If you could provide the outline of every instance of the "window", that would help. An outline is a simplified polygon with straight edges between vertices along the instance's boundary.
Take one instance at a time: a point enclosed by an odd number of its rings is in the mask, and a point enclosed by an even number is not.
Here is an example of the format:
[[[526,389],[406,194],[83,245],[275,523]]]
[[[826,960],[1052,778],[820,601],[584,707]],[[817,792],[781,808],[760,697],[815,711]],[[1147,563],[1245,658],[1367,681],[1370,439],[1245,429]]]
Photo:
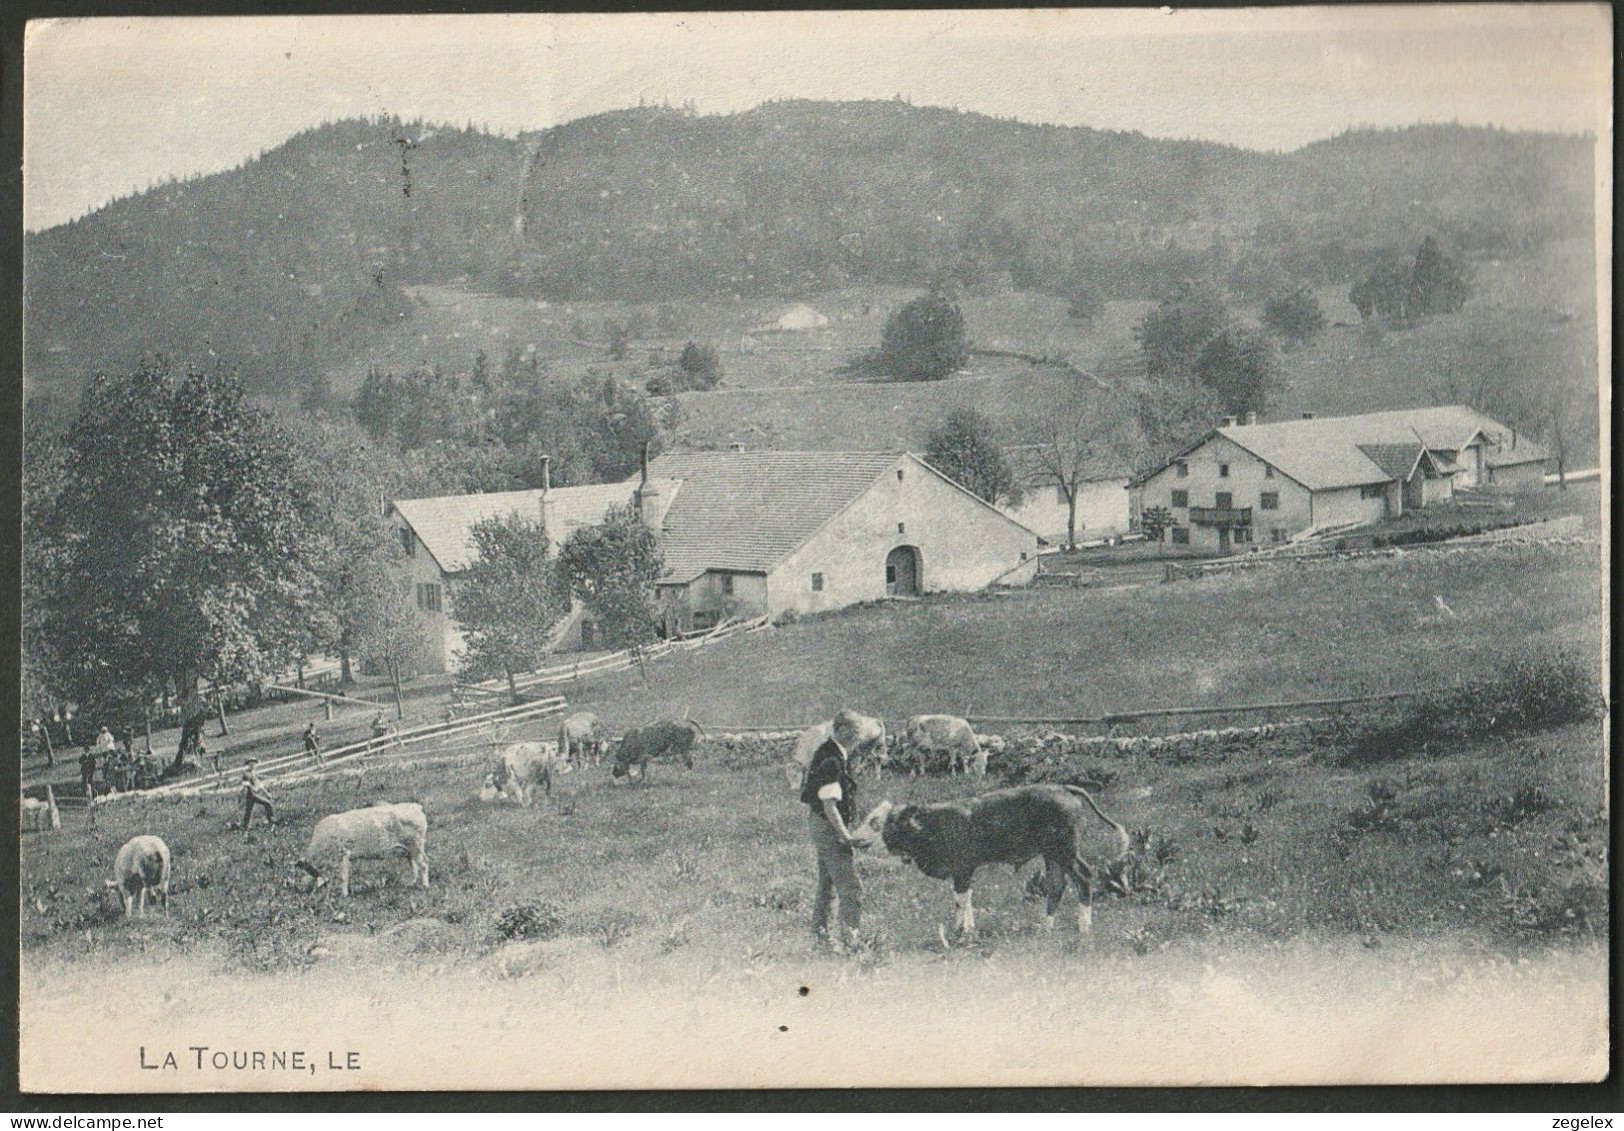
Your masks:
[[[824,574],[820,572],[814,572],[811,576],[811,589],[815,592],[824,590]]]
[[[1177,508],[1188,508],[1188,490],[1173,490],[1171,493],[1171,506]]]
[[[1237,544],[1243,544],[1253,542],[1252,530],[1248,527],[1235,527],[1233,530],[1233,541]]]
[[[402,526],[399,530],[400,539],[404,553],[409,557],[415,556],[415,538],[411,528]]]
[[[442,610],[442,598],[440,585],[433,583],[418,583],[417,588],[417,603],[419,608],[428,611],[437,612]]]
[[[1174,526],[1172,529],[1172,543],[1175,545],[1188,545],[1190,541],[1190,532],[1188,528],[1184,527]]]
[[[1025,550],[1020,553],[1020,560],[1023,562],[1028,560],[1028,554]]]
[[[732,596],[734,593],[734,575],[725,573],[721,575],[721,591],[724,596]]]
[[[905,534],[905,522],[897,522],[897,534]]]
[[[1064,487],[1056,485],[1055,490],[1056,504],[1063,506],[1069,505],[1069,501],[1066,495]]]
[[[1179,478],[1183,478],[1188,477],[1189,471],[1188,463],[1181,460],[1174,463],[1175,475]]]
[[[1260,495],[1260,510],[1279,510],[1279,496],[1278,492],[1262,492]]]
[[[1219,465],[1219,477],[1229,477],[1230,465],[1226,463]]]
[[[904,469],[899,467],[896,471],[896,476],[898,481],[903,481],[904,477]]]
[[[1215,495],[1215,507],[1221,509],[1230,509],[1233,505],[1232,492],[1217,492]]]
[[[1361,487],[1361,499],[1369,499],[1382,498],[1385,493],[1385,485],[1381,484],[1369,484]]]
[[[1270,541],[1276,543],[1281,543],[1286,541],[1286,530],[1279,528],[1271,528],[1270,533]]]
[[[1272,479],[1276,476],[1272,465],[1264,464],[1264,477]]]

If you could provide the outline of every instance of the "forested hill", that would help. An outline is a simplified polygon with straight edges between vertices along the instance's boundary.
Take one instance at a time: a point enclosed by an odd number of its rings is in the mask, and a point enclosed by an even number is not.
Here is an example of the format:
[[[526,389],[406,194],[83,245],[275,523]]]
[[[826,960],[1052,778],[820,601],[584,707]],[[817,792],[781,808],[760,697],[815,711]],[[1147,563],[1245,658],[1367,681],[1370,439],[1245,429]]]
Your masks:
[[[179,364],[228,364],[267,389],[295,390],[343,350],[410,329],[402,285],[467,279],[471,287],[551,299],[733,295],[782,298],[841,284],[975,281],[1005,271],[1016,288],[1059,291],[1085,279],[1113,297],[1154,297],[1179,278],[1208,274],[1238,293],[1256,293],[1286,280],[1349,281],[1373,259],[1433,234],[1468,253],[1516,254],[1554,236],[1589,232],[1593,140],[1452,126],[1353,132],[1282,155],[1088,129],[1035,125],[895,102],[770,104],[736,115],[702,117],[659,108],[596,115],[515,140],[397,120],[347,121],[312,129],[234,171],[159,186],[27,239],[27,367],[32,387],[47,387],[157,353]]]

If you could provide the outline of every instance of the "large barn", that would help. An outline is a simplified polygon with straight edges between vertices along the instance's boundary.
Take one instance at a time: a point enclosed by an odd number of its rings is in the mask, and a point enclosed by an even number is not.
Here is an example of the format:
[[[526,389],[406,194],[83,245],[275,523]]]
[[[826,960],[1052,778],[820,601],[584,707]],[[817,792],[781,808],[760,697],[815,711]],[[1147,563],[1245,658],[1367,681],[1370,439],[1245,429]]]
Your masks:
[[[1335,417],[1314,417],[1270,423],[1229,423],[1214,430],[1137,483],[1141,508],[1165,508],[1172,514],[1171,543],[1221,553],[1255,542],[1281,542],[1306,529],[1380,521],[1449,498],[1457,488],[1518,487],[1541,484],[1548,456],[1544,448],[1473,409],[1460,405]]]
[[[543,515],[555,552],[576,528],[601,522],[610,507],[633,505],[658,535],[666,568],[656,590],[667,633],[708,628],[724,618],[828,611],[864,601],[984,588],[997,581],[1020,582],[1036,571],[1039,538],[1035,532],[978,498],[915,456],[906,453],[726,451],[671,454],[657,458],[646,473],[623,483],[395,501],[389,511],[406,556],[412,584],[407,598],[431,631],[435,668],[451,668],[464,641],[454,617],[451,589],[476,552],[469,533],[481,519],[516,514]],[[594,645],[592,621],[577,608],[560,627],[556,646],[561,650]]]
[[[1025,580],[1037,569],[1038,534],[975,496],[911,453],[725,451],[665,454],[650,466],[653,477],[681,484],[664,511],[660,534],[666,569],[658,587],[667,628],[674,631],[704,628],[727,616],[823,612],[865,601],[943,591],[975,591],[998,581]]]

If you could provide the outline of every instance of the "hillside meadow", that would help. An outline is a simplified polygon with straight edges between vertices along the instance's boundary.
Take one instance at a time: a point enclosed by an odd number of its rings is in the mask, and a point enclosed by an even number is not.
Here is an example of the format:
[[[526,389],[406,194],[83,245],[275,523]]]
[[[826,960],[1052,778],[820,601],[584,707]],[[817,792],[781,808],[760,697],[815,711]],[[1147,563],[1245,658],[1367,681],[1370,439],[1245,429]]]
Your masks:
[[[978,938],[943,947],[951,891],[879,852],[864,854],[864,944],[850,957],[819,951],[808,931],[812,871],[803,812],[777,768],[703,748],[695,770],[657,763],[647,785],[616,785],[602,767],[571,771],[531,810],[477,798],[488,742],[452,740],[303,785],[271,785],[280,823],[237,833],[234,794],[121,802],[22,842],[22,1018],[25,1035],[82,1010],[87,1022],[26,1043],[25,1076],[50,1077],[93,1042],[105,1050],[76,1082],[123,1090],[163,1086],[134,1070],[136,1018],[142,1043],[320,1042],[362,1050],[375,1080],[407,1087],[682,1083],[672,1065],[714,1083],[820,1082],[795,1057],[814,1054],[876,1083],[966,1083],[971,1068],[1030,1083],[1399,1079],[1580,1079],[1604,1058],[1607,838],[1602,726],[1594,720],[1353,756],[1362,709],[1337,724],[1174,760],[1112,750],[1073,768],[1099,783],[1099,803],[1133,834],[1133,894],[1097,896],[1094,934],[1078,937],[1068,909],[1052,934],[1018,870],[989,866],[977,877]],[[1406,690],[1499,672],[1509,657],[1549,647],[1599,654],[1597,547],[1557,546],[1404,555],[1117,591],[1051,591],[859,609],[734,640],[604,682],[567,689],[573,707],[597,709],[615,730],[685,709],[712,726],[807,722],[847,703],[893,718],[924,709],[1046,714]],[[358,863],[351,900],[309,890],[292,865],[321,814],[378,800],[419,800],[430,815],[430,890],[413,890],[403,861]],[[125,921],[100,883],[119,844],[139,831],[164,836],[176,858],[172,914]],[[999,784],[997,762],[988,781],[894,777],[862,783],[860,802],[941,800]],[[891,1046],[976,1024],[982,1060],[898,1061]],[[163,988],[107,1027],[85,990],[116,972]],[[599,1057],[466,1060],[467,1050],[516,1041]],[[1168,1009],[1215,1036],[1166,1061]],[[433,1001],[437,1042],[427,1049],[390,1036],[425,1022]],[[513,728],[504,740],[549,737],[545,725]],[[677,1053],[703,1032],[707,1050]]]

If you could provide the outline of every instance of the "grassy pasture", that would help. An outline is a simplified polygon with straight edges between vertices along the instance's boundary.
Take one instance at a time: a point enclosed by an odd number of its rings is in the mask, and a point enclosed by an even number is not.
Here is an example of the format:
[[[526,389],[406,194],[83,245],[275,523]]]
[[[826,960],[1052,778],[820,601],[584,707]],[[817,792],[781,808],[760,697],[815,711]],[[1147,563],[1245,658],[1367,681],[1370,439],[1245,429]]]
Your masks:
[[[685,1083],[666,1063],[719,1083],[830,1083],[830,1070],[873,1082],[958,1084],[995,1069],[1029,1082],[1338,1079],[1352,1054],[1365,1073],[1422,1081],[1460,1051],[1450,1079],[1536,1079],[1604,1060],[1606,834],[1601,726],[1590,722],[1508,739],[1450,742],[1363,765],[1346,761],[1334,730],[1179,763],[1114,752],[1077,768],[1106,783],[1100,803],[1135,834],[1143,867],[1133,896],[1098,898],[1093,939],[1080,947],[1067,906],[1054,935],[1013,869],[989,866],[977,879],[978,942],[943,951],[936,931],[951,913],[950,887],[876,853],[863,857],[865,945],[851,958],[817,950],[808,930],[813,870],[802,811],[776,768],[703,755],[694,771],[657,763],[647,787],[612,785],[605,770],[567,773],[534,809],[478,801],[482,749],[457,746],[303,786],[272,786],[280,824],[237,833],[235,797],[126,803],[102,809],[94,831],[73,811],[59,833],[22,838],[20,902],[25,1073],[122,1090],[207,1083],[124,1071],[120,1039],[220,1044],[363,1047],[370,1068],[403,1087]],[[712,724],[805,721],[848,701],[885,714],[958,708],[1017,713],[1332,694],[1440,682],[1494,663],[1513,641],[1599,645],[1594,547],[1434,555],[1276,571],[1120,593],[1064,591],[864,609],[728,642],[681,659],[574,690],[571,705],[597,708],[617,729],[686,707]],[[412,798],[430,813],[430,890],[411,889],[404,861],[358,863],[351,900],[307,890],[292,866],[320,815],[367,802]],[[140,831],[163,835],[175,854],[174,914],[124,922],[100,884],[120,843]],[[934,800],[979,787],[956,779],[865,781],[861,800]],[[896,1049],[972,1027],[975,1058],[897,1059]],[[133,996],[116,1035],[103,1033],[105,986],[134,978],[163,992]],[[1553,1034],[1540,1061],[1506,1031],[1512,1020]],[[1315,1036],[1333,1018],[1341,1037],[1334,1049]],[[434,1031],[428,1047],[390,1036]]]
[[[659,764],[648,788],[615,787],[601,770],[563,776],[551,800],[530,811],[478,802],[478,748],[455,748],[418,765],[379,765],[362,776],[273,789],[281,824],[245,837],[229,830],[236,798],[125,803],[103,809],[94,831],[74,812],[61,834],[23,840],[23,950],[66,954],[134,946],[180,955],[207,948],[236,966],[274,968],[374,945],[380,934],[421,953],[490,954],[500,941],[493,919],[518,903],[551,905],[562,933],[608,948],[805,957],[809,883],[803,817],[775,768],[704,761],[694,773]],[[1545,549],[1325,566],[1168,586],[1154,594],[1055,591],[1009,600],[947,601],[869,610],[798,624],[651,667],[649,688],[624,675],[571,696],[621,728],[688,707],[712,725],[809,721],[848,701],[889,717],[930,709],[1022,714],[1338,694],[1413,687],[1492,667],[1510,640],[1600,647],[1592,551]],[[1552,839],[1570,826],[1592,836],[1603,799],[1598,727],[1584,724],[1508,742],[1469,744],[1362,769],[1339,765],[1334,751],[1294,740],[1216,762],[1172,765],[1120,754],[1106,764],[1108,810],[1167,846],[1164,890],[1101,907],[1102,946],[1140,950],[1218,926],[1268,933],[1470,930],[1517,940],[1515,895],[1562,889]],[[359,897],[341,908],[328,893],[297,893],[290,867],[319,815],[358,803],[411,797],[431,812],[431,891],[406,889],[404,865],[360,864]],[[141,830],[165,836],[176,855],[175,917],[129,930],[113,923],[99,886],[119,843]],[[881,860],[867,865],[878,958],[931,948],[947,889]],[[988,944],[1026,944],[1040,917],[1006,869],[990,869],[984,882]],[[901,800],[961,794],[961,782],[891,781],[882,791]],[[1457,615],[1442,618],[1431,598],[1444,592]],[[1518,578],[1520,601],[1505,601],[1505,578]]]

